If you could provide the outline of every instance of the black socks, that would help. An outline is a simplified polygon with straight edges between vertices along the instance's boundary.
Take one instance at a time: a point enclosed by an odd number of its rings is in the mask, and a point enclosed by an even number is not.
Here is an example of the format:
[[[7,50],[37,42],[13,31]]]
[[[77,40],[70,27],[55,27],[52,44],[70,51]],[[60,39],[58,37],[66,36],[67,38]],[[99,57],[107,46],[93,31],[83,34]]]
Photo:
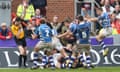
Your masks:
[[[19,58],[19,67],[23,66],[21,65],[23,64],[25,68],[26,66],[27,56],[25,55],[20,55]]]

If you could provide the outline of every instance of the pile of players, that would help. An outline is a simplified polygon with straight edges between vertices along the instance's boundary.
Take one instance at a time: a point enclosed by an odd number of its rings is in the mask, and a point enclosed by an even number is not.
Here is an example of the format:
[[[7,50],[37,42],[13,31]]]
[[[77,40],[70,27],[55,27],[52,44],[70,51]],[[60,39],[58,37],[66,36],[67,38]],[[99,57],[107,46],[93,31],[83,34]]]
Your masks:
[[[99,17],[95,18],[86,17],[86,18],[82,16],[81,15],[77,16],[75,20],[71,20],[70,18],[66,18],[64,21],[64,27],[61,28],[61,33],[58,33],[56,29],[58,27],[53,26],[52,30],[46,23],[44,18],[41,18],[40,24],[41,22],[41,24],[37,29],[35,33],[32,37],[34,39],[38,37],[40,38],[40,40],[36,45],[34,48],[34,55],[33,64],[34,64],[31,69],[35,69],[40,68],[42,69],[50,67],[51,69],[60,68],[71,68],[84,67],[88,69],[90,69],[94,67],[91,62],[90,51],[91,46],[90,43],[91,25],[92,23],[90,22],[100,21],[100,23],[103,28],[101,29],[96,37],[97,42],[98,41],[102,48],[102,54],[104,57],[107,56],[109,50],[104,43],[103,40],[106,36],[111,35],[112,30],[111,27],[110,19],[108,13],[103,13],[103,12],[102,8],[98,8],[100,9],[97,9],[97,15],[98,13]],[[41,50],[44,53],[40,53]]]

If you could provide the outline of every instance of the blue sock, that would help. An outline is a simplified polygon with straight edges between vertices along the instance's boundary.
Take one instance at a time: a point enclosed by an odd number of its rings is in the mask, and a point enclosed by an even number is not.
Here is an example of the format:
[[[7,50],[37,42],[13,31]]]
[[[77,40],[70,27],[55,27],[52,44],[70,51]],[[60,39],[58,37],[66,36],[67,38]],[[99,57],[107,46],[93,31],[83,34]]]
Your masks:
[[[85,61],[83,55],[84,54],[80,54],[79,59],[81,61],[83,65],[85,65]]]
[[[69,60],[71,58],[68,56],[64,58],[66,59],[64,60]]]
[[[42,63],[44,67],[48,62],[47,56],[45,54],[42,58]]]
[[[55,67],[53,56],[50,56],[49,58],[49,62],[51,66],[51,67]]]
[[[63,64],[61,64],[61,68],[66,68],[66,66],[63,62]]]
[[[36,51],[34,54],[34,59],[33,63],[36,67],[39,63],[38,60],[39,59],[39,55]]]
[[[104,42],[105,41],[100,41],[99,43],[103,50],[105,50],[107,48]]]
[[[86,63],[88,67],[91,65],[91,57],[90,56],[86,56]]]
[[[72,57],[71,55],[70,59],[70,63],[69,61],[68,67],[71,68],[75,60],[75,57]]]

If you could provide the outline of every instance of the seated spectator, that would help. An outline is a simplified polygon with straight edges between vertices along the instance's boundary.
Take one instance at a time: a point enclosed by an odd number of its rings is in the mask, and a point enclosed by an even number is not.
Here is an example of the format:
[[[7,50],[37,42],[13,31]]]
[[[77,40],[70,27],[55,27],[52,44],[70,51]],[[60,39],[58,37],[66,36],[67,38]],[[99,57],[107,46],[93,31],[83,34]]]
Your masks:
[[[29,4],[28,0],[24,0],[21,2],[23,3],[19,5],[17,9],[17,16],[24,20],[26,23],[31,19],[31,17],[35,15],[34,8],[32,4]]]
[[[0,26],[0,39],[3,40],[7,40],[12,38],[12,33],[11,32],[7,27],[6,23],[2,23]]]
[[[103,10],[103,12],[109,12],[107,13],[112,14],[114,10],[114,8],[110,5],[110,1],[109,0],[105,0],[104,5],[102,8]]]

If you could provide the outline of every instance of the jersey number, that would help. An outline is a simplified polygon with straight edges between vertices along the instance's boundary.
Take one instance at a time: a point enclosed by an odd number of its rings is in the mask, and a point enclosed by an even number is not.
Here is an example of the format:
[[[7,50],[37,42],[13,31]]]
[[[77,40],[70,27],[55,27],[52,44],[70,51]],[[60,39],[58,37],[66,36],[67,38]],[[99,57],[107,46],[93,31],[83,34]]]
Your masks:
[[[86,32],[82,32],[82,37],[83,39],[87,38],[87,36]]]
[[[45,30],[47,38],[48,36],[49,38],[49,30]]]

